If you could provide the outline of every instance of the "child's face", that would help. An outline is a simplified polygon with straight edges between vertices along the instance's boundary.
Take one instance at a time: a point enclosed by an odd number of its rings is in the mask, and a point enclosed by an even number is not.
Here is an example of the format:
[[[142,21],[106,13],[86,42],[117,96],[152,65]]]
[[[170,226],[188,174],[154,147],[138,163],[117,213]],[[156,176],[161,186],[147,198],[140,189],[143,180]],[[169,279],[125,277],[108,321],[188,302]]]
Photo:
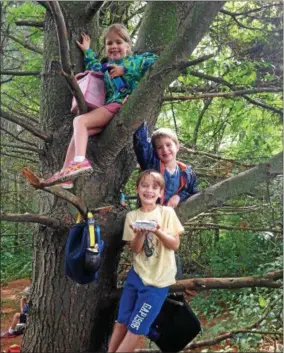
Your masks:
[[[106,52],[109,59],[114,60],[118,60],[127,55],[128,52],[130,48],[129,44],[122,39],[116,32],[113,31],[108,34],[105,41],[106,45]]]
[[[151,175],[146,175],[140,182],[136,190],[138,194],[141,201],[142,206],[154,206],[159,198],[161,198],[163,194],[163,190],[161,188],[155,180]]]
[[[168,163],[174,161],[176,161],[176,155],[179,149],[179,145],[176,144],[170,137],[162,136],[158,138],[157,138],[155,142],[155,150],[159,159],[164,163]]]

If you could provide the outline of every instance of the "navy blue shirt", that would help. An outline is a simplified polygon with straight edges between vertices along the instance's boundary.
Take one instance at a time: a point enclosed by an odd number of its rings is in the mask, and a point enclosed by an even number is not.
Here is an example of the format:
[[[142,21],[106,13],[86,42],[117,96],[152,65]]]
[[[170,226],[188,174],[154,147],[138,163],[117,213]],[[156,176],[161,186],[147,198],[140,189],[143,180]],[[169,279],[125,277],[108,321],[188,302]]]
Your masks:
[[[165,197],[164,199],[166,203],[177,191],[178,191],[180,183],[181,172],[178,166],[176,166],[176,170],[171,174],[166,168],[164,173],[165,183],[166,188],[165,189]]]

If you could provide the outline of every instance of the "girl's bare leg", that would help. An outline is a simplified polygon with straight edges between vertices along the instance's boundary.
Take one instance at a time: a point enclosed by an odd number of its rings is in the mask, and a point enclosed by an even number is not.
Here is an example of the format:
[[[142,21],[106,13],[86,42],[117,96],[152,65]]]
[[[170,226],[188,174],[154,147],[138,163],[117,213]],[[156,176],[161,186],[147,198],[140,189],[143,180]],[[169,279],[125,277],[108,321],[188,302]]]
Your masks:
[[[75,154],[75,150],[74,135],[73,135],[69,144],[66,155],[64,163],[62,169],[64,169],[74,160]],[[98,134],[102,131],[102,128],[93,128],[88,130],[88,136],[92,136]]]
[[[74,141],[74,137],[72,134],[72,137],[68,147],[64,163],[62,169],[66,168],[74,159],[75,153],[75,146]]]
[[[87,147],[88,135],[88,131],[97,128],[102,128],[107,125],[114,115],[114,114],[109,111],[103,107],[101,107],[92,111],[76,117],[73,122],[74,132],[75,156],[85,156]]]
[[[125,325],[116,322],[114,326],[113,332],[109,343],[108,352],[116,352],[117,349],[121,343],[125,336],[127,332],[127,329]]]

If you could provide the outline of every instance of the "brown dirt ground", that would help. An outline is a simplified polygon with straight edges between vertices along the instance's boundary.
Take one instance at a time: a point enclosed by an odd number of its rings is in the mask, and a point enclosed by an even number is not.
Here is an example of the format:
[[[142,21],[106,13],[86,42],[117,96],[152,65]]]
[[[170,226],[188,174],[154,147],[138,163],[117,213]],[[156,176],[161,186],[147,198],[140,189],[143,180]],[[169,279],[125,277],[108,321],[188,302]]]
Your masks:
[[[8,285],[1,286],[1,331],[6,331],[10,327],[14,314],[19,311],[20,303],[20,294],[26,287],[30,285],[30,280],[26,279],[21,279],[10,282]],[[14,338],[8,338],[0,340],[0,344],[1,352],[7,351],[8,347],[14,344],[21,345],[22,335]]]
[[[4,331],[8,329],[11,323],[14,314],[19,311],[20,298],[20,294],[26,287],[30,285],[30,280],[26,279],[20,279],[11,282],[7,285],[1,287],[1,331]],[[0,339],[0,348],[1,353],[7,351],[8,347],[14,344],[21,345],[22,337],[24,336],[18,336],[18,337],[7,339]],[[217,318],[214,318],[211,322],[207,322],[204,317],[199,317],[200,320],[203,327],[208,327],[212,326],[221,319],[228,318],[227,313]],[[227,346],[232,344],[229,339],[221,344],[214,345],[209,347],[211,352],[221,351]],[[273,344],[266,342],[266,346],[261,347],[260,351],[272,352],[276,350]],[[148,348],[148,343],[145,337],[141,337],[139,344],[137,348],[139,349]],[[231,347],[231,352],[238,352],[236,345]],[[203,349],[208,347],[201,347],[203,348],[193,350],[196,352],[200,352]],[[283,350],[283,345],[278,344]]]

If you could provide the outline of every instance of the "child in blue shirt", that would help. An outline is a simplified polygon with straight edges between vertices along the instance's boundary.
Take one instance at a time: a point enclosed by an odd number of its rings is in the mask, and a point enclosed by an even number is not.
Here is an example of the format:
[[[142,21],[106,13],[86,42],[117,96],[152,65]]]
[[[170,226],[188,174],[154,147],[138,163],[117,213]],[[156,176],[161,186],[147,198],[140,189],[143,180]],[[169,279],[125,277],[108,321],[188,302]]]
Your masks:
[[[139,164],[142,170],[150,169],[154,169],[160,172],[165,177],[165,193],[160,202],[161,204],[173,207],[177,207],[179,203],[187,199],[198,192],[196,176],[191,166],[180,162],[176,160],[176,156],[179,149],[179,144],[177,136],[171,129],[165,128],[160,128],[153,133],[152,138],[149,138],[147,123],[145,121],[137,130],[134,136],[134,149]]]

